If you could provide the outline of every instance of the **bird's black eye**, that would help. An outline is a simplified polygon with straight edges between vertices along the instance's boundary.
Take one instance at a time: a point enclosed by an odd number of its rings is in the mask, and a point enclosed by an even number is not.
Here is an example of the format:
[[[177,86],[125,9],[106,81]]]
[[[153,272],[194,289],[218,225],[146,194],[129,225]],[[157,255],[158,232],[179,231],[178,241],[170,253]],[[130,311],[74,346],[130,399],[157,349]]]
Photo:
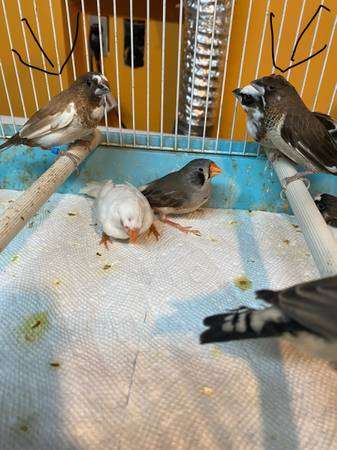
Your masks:
[[[249,106],[253,104],[254,102],[255,101],[253,96],[248,94],[241,94],[242,101],[242,105],[247,106]]]
[[[275,86],[274,86],[271,85],[267,87],[267,90],[270,91],[274,91],[275,90]]]
[[[203,172],[203,168],[199,168],[198,170],[199,172]]]

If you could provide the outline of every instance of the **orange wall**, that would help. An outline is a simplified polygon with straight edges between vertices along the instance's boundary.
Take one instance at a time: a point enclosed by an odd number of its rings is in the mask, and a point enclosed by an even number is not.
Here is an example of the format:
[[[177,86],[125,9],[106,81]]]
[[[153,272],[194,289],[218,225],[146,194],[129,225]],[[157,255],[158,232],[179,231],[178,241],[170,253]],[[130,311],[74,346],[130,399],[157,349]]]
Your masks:
[[[234,100],[231,91],[237,86],[243,47],[244,36],[249,4],[249,0],[236,0],[228,64],[225,95],[220,136],[226,138],[230,137],[233,120]],[[269,21],[263,44],[261,38],[267,0],[253,0],[246,51],[244,59],[241,85],[247,83],[255,77],[257,56],[261,45],[263,45],[259,76],[271,73],[272,67]],[[168,0],[168,21],[166,25],[166,58],[164,108],[164,132],[172,132],[175,115],[175,94],[178,39],[178,27],[177,18],[179,11],[175,6],[179,1]],[[162,37],[161,6],[157,1],[152,7],[150,29],[151,48],[150,53],[150,70],[151,76],[150,129],[158,132],[160,128],[161,60],[161,41]],[[122,118],[128,127],[132,127],[131,90],[131,69],[123,64],[123,17],[128,17],[128,2],[117,0],[118,20],[117,30],[119,43],[118,52],[120,67],[120,79]],[[278,63],[282,66],[289,65],[291,52],[294,42],[298,18],[302,5],[302,0],[292,0],[288,2],[278,58]],[[0,57],[3,64],[15,114],[19,116],[23,115],[20,103],[11,54],[4,21],[2,8],[0,8],[0,34],[2,45],[0,49]],[[336,82],[335,65],[337,58],[337,39],[334,38],[324,75],[316,110],[327,111]],[[146,66],[135,69],[135,107],[136,129],[146,129]],[[42,29],[43,45],[53,61],[56,61],[49,11],[49,0],[36,0]],[[69,49],[68,32],[65,19],[65,0],[52,0],[57,28],[59,48],[62,62]],[[308,107],[312,107],[326,52],[312,60],[308,74],[303,97]],[[331,13],[323,12],[315,44],[314,50],[321,48],[329,39],[337,9],[336,0],[325,0],[324,4],[331,9]],[[15,48],[25,56],[24,45],[16,0],[5,0]],[[109,38],[110,50],[108,56],[104,59],[105,71],[116,93],[116,89],[113,16],[109,15]],[[19,70],[28,116],[35,110],[29,70],[18,63]],[[80,17],[80,35],[75,54],[77,74],[83,73],[86,69],[83,40],[82,17]],[[308,56],[317,19],[301,41],[296,58],[301,59]],[[34,78],[38,91],[39,106],[47,102],[47,95],[44,75],[34,71]],[[234,139],[245,139],[245,118],[241,108],[238,108],[234,130]],[[277,41],[284,2],[277,0],[271,0],[271,9],[275,14],[275,32]],[[33,5],[33,0],[21,0],[24,16],[28,18],[34,30],[36,30]],[[305,64],[291,71],[290,81],[300,90],[305,72]],[[307,1],[301,29],[312,16],[320,2],[316,1]],[[32,62],[42,65],[41,54],[29,35],[29,45]],[[1,78],[0,79],[0,114],[10,114],[6,100]],[[144,0],[135,2],[135,18],[145,18],[146,4]],[[70,0],[73,34],[75,30],[75,21],[79,0]],[[73,78],[73,72],[70,60],[62,78],[66,86]],[[60,89],[57,77],[48,76],[53,95]],[[96,14],[96,1],[86,0],[87,13]],[[112,1],[101,0],[103,13],[111,14]],[[337,100],[331,112],[337,116]]]

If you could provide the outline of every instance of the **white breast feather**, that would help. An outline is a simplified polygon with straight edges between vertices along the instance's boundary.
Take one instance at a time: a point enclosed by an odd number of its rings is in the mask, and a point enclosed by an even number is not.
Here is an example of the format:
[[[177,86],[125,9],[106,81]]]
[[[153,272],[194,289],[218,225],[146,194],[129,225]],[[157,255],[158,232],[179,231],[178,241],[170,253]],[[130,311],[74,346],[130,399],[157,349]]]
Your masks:
[[[116,185],[109,181],[103,187],[97,199],[97,219],[103,227],[105,233],[112,237],[119,239],[125,239],[129,238],[121,222],[120,210],[126,204],[131,203],[134,210],[135,215],[143,213],[143,222],[140,231],[141,234],[147,231],[153,222],[153,215],[152,210],[146,198],[134,187],[130,185]]]

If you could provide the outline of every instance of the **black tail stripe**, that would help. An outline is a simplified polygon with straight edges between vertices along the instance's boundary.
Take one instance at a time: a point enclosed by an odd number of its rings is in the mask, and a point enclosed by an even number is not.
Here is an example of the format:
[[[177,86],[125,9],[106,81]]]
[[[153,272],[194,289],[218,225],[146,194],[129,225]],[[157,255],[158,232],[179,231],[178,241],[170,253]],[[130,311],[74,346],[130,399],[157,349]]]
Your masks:
[[[252,313],[250,312],[246,314],[245,320],[246,328],[246,332],[253,331],[253,330],[251,326],[251,315]]]

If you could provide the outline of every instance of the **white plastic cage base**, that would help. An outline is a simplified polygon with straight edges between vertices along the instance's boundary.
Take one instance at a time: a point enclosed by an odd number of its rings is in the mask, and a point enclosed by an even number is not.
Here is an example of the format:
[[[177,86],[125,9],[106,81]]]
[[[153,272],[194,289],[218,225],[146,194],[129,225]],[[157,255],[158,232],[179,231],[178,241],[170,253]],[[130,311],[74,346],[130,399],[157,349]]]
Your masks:
[[[153,237],[141,239],[137,244],[114,243],[109,252],[100,246],[90,200],[79,196],[55,194],[0,256],[1,275],[0,367],[1,391],[0,450],[24,450],[171,449],[276,449],[333,448],[336,441],[337,414],[336,405],[337,375],[325,362],[302,355],[285,342],[270,340],[235,342],[224,345],[200,346],[198,340],[203,317],[242,305],[263,305],[254,299],[253,288],[280,288],[319,276],[301,232],[291,217],[272,213],[205,209],[192,215],[177,219],[180,223],[200,229],[202,236],[186,236],[167,226],[159,225],[162,236],[157,243]],[[0,191],[0,204],[4,207],[18,194],[12,191]],[[242,291],[234,282],[249,288]]]

